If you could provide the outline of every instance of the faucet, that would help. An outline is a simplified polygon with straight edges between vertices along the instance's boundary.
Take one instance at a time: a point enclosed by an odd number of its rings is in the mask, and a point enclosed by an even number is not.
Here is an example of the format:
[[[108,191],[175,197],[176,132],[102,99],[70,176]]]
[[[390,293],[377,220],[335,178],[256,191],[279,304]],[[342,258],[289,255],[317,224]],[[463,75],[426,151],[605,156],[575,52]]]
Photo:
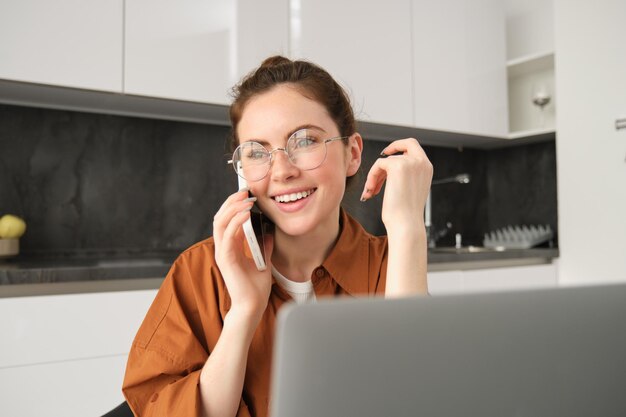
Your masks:
[[[451,223],[446,223],[446,229],[436,233],[432,225],[431,212],[431,193],[430,190],[427,198],[424,216],[427,236],[428,247],[433,249],[436,245],[436,241],[447,233],[452,227]],[[453,183],[466,184],[470,182],[470,174],[465,173],[450,177],[431,181],[431,186],[449,183]]]

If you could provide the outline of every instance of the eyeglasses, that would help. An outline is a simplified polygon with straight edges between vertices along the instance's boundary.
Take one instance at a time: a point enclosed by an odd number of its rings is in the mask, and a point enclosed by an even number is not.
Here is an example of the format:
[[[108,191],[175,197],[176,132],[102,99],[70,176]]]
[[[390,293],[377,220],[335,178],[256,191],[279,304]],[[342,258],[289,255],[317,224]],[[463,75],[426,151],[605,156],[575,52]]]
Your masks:
[[[250,141],[240,144],[234,152],[232,158],[228,163],[232,164],[237,174],[249,182],[259,181],[267,175],[270,169],[274,151],[284,151],[292,164],[302,170],[312,170],[322,165],[326,158],[327,152],[326,144],[331,142],[348,138],[350,136],[344,136],[322,139],[319,132],[309,129],[301,129],[292,134],[289,138],[285,148],[276,148],[270,151],[258,142]],[[241,169],[237,170],[240,165]]]

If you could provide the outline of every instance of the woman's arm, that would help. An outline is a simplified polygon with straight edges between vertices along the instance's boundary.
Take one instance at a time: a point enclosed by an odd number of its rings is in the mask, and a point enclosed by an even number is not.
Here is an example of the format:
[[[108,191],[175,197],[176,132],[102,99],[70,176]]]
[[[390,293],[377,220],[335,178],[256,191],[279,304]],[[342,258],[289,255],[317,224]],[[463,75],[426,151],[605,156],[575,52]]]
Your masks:
[[[425,226],[418,227],[412,230],[407,229],[388,232],[388,248],[389,248],[385,294],[386,297],[395,297],[416,294],[420,294],[424,295],[428,294],[427,277],[427,250]]]
[[[395,140],[380,153],[383,158],[378,159],[370,169],[362,196],[362,200],[367,200],[381,191],[383,184],[386,180],[382,211],[382,219],[387,231],[389,250],[385,293],[386,297],[393,297],[417,294],[428,295],[427,280],[427,241],[423,213],[431,182],[433,171],[432,165],[416,139]]]
[[[200,376],[200,387],[203,413],[204,417],[225,416],[235,416],[240,405],[243,388],[248,352],[254,332],[258,324],[259,318],[249,314],[231,309],[225,317],[223,330],[213,351],[205,363]]]
[[[232,306],[225,318],[222,331],[214,349],[203,367],[200,377],[200,385],[203,415],[208,417],[223,416],[235,416],[241,402],[248,352],[254,333],[266,308],[271,289],[271,255],[273,247],[273,240],[271,236],[266,236],[265,244],[267,270],[258,272],[252,259],[245,256],[244,243],[245,239],[242,230],[242,225],[250,216],[249,212],[254,200],[247,198],[249,190],[245,189],[229,196],[215,216],[213,224],[215,247],[215,259],[222,275],[230,297]]]

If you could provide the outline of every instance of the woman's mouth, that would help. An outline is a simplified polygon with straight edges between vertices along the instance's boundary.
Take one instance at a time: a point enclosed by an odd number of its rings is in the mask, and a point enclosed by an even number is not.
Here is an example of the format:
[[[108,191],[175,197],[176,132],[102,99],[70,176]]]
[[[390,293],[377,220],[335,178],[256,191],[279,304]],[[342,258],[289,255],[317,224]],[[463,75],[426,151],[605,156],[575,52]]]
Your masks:
[[[273,198],[278,209],[286,213],[290,213],[298,211],[306,206],[310,200],[310,196],[316,192],[316,188],[313,189],[291,193],[282,194],[274,196]]]
[[[315,189],[310,189],[310,190],[294,193],[285,194],[281,195],[277,195],[273,197],[276,202],[281,203],[289,203],[297,201],[306,198],[312,194],[317,190]]]

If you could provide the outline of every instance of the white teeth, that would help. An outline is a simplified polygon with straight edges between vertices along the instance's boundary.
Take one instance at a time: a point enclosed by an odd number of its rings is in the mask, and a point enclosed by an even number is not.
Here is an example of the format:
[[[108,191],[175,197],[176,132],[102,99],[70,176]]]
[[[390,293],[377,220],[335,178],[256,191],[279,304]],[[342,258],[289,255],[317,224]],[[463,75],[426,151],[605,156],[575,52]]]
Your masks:
[[[296,201],[303,198],[307,197],[313,193],[314,189],[306,191],[302,192],[301,192],[282,195],[276,196],[273,198],[278,202],[289,202]]]

